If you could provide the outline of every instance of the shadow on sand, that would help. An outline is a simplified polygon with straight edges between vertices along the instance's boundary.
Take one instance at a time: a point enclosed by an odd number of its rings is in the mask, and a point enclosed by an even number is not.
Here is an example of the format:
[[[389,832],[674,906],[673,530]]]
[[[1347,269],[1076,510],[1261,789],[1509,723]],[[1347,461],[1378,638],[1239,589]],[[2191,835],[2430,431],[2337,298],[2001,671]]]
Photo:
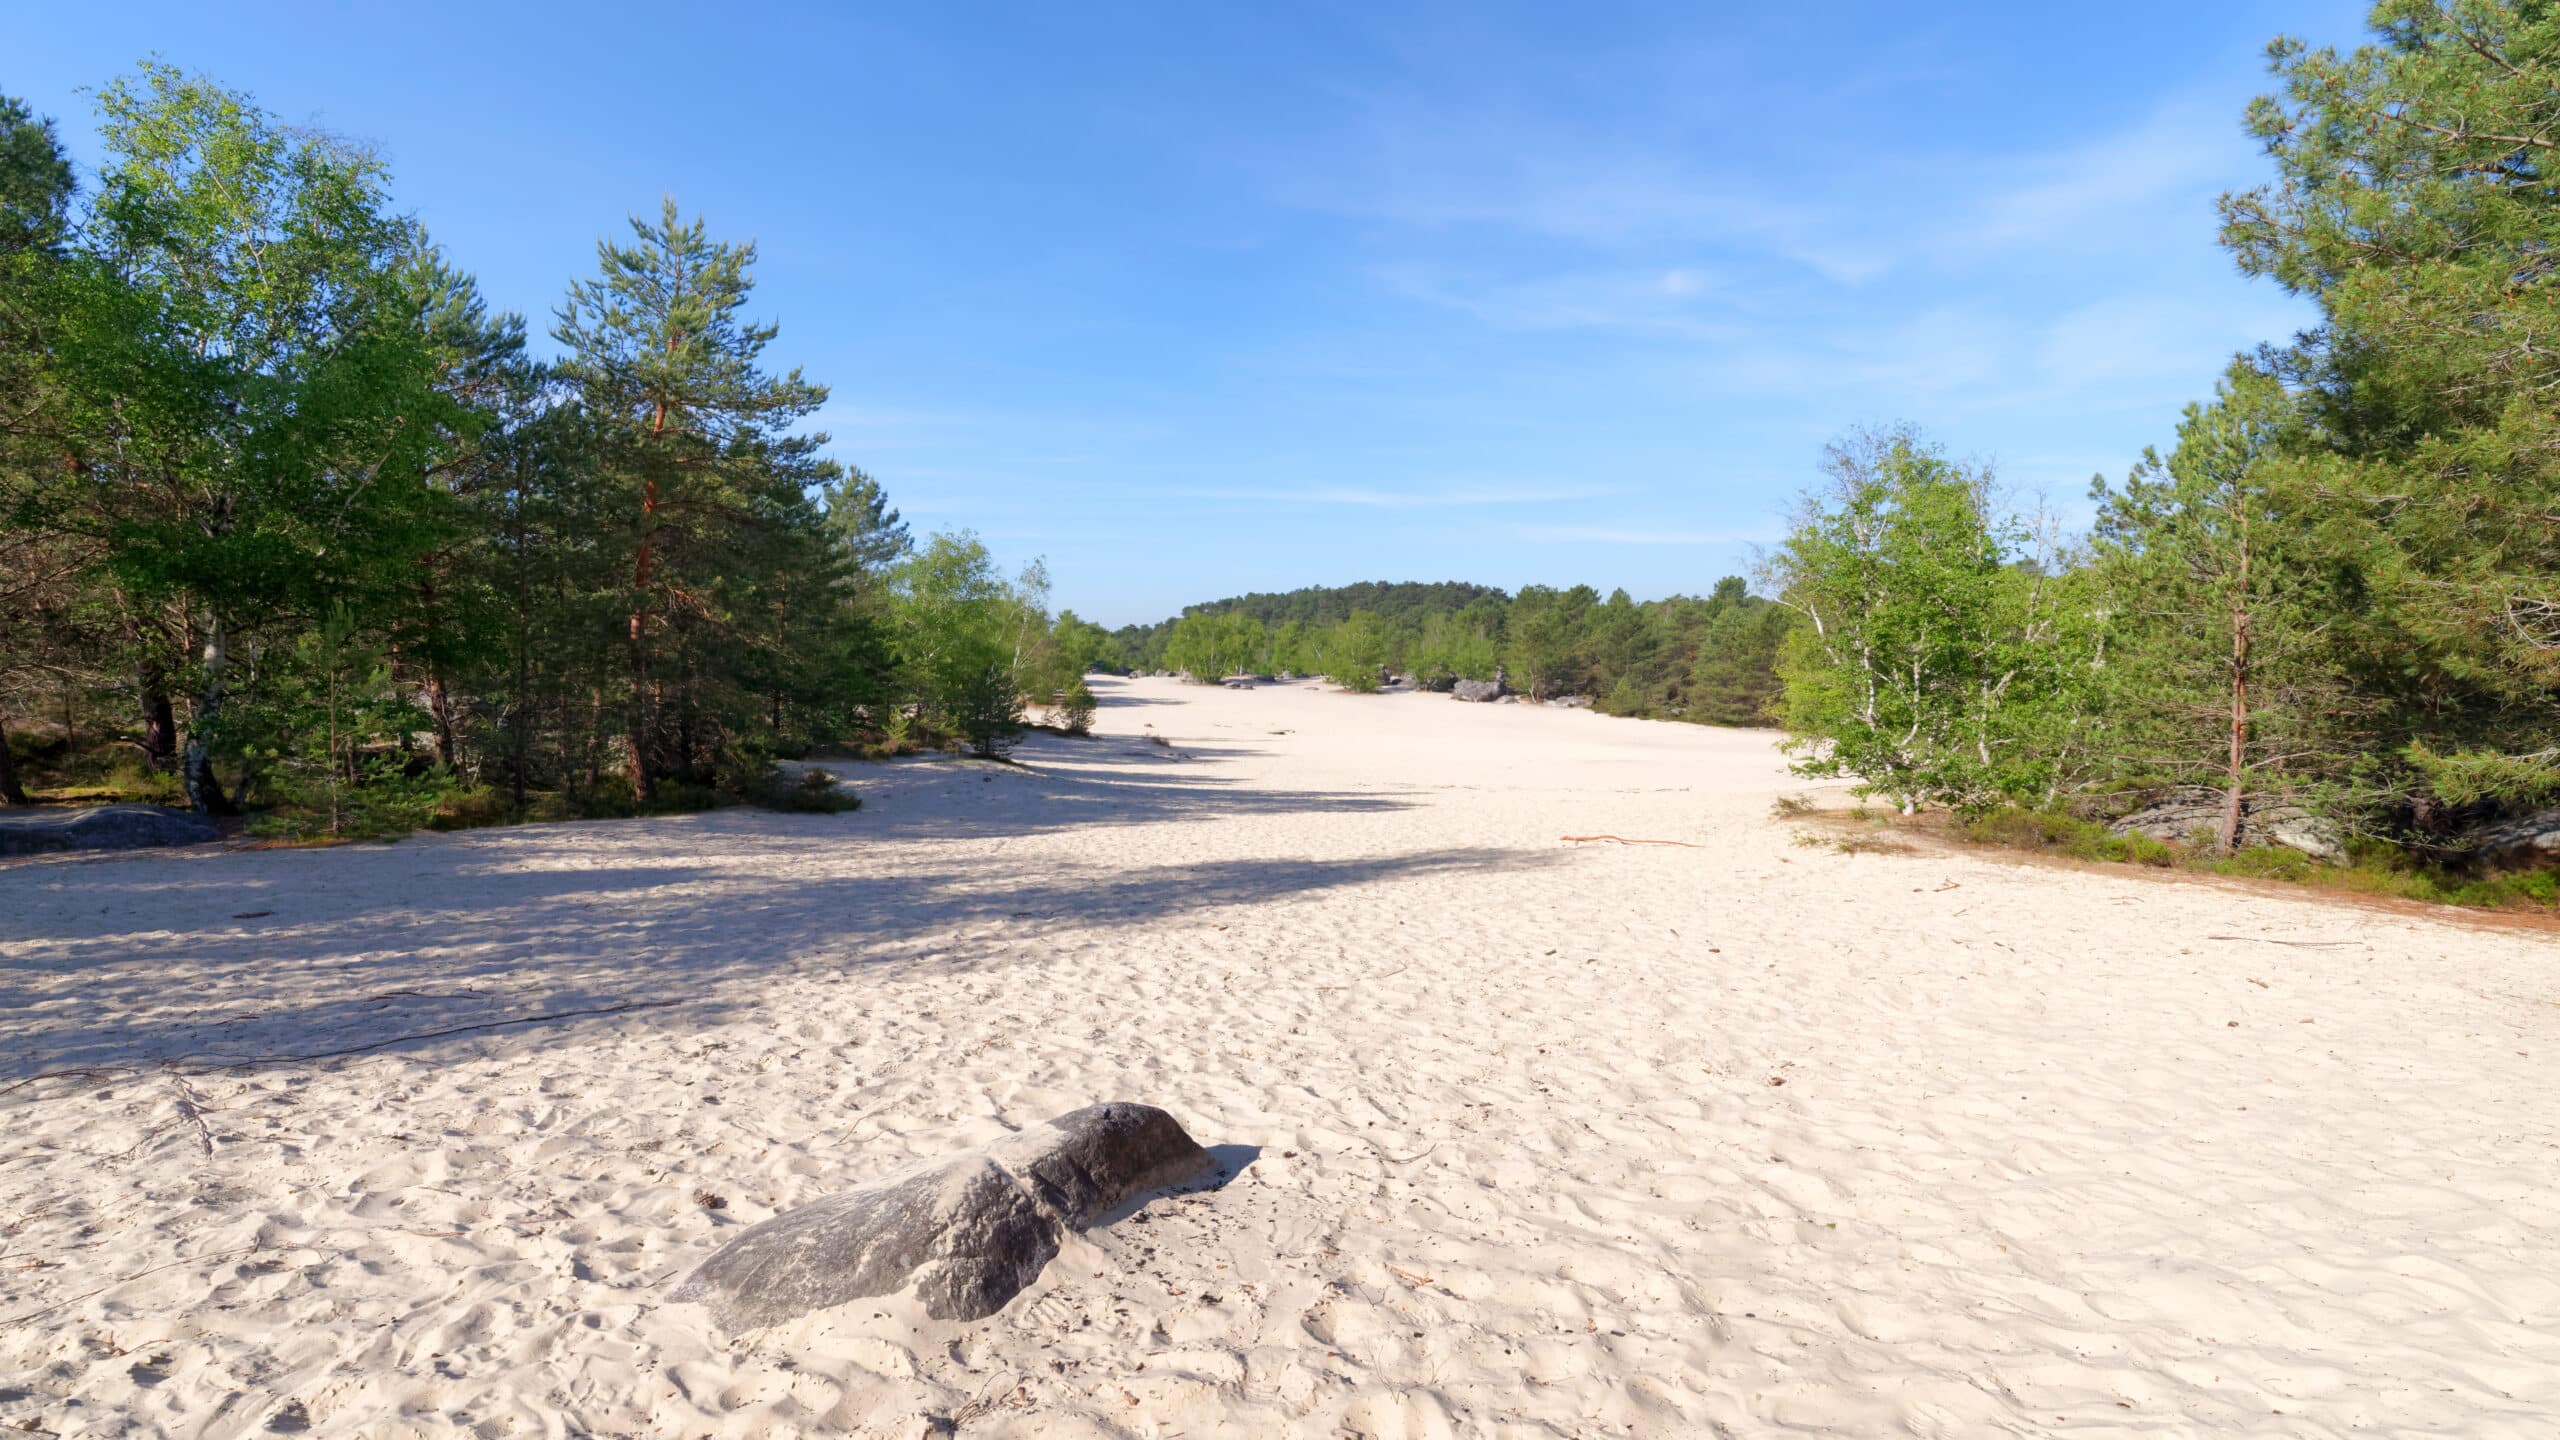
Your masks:
[[[498,829],[323,851],[261,852],[23,868],[0,878],[0,909],[11,912],[0,963],[0,1084],[70,1068],[300,1061],[347,1048],[416,1055],[472,1043],[486,1028],[537,1015],[546,1037],[606,1026],[696,1027],[757,1003],[757,980],[824,965],[976,968],[1027,930],[1109,928],[1179,913],[1260,904],[1400,876],[1497,871],[1546,864],[1552,855],[1481,847],[1348,859],[1225,859],[1147,866],[1066,861],[1011,867],[939,842],[1034,834],[1060,827],[1393,810],[1406,803],[1392,795],[1258,789],[1133,754],[1158,747],[1103,741],[1120,754],[1083,756],[1071,741],[1045,747],[1034,766],[914,777],[923,783],[852,815],[784,815],[742,810],[668,819]]]

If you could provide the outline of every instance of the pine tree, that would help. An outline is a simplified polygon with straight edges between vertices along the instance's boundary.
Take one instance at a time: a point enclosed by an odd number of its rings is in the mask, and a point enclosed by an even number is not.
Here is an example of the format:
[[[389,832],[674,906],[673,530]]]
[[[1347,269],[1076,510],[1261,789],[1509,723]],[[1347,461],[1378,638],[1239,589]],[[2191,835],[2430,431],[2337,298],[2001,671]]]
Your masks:
[[[2339,723],[2349,707],[2331,659],[2332,621],[2342,600],[2330,588],[2334,559],[2321,549],[2317,500],[2299,489],[2285,451],[2300,429],[2300,407],[2272,374],[2238,363],[2224,376],[2213,404],[2188,407],[2170,456],[2148,453],[2121,490],[2097,485],[2096,560],[2119,638],[2110,667],[2114,691],[2108,744],[2122,762],[2121,779],[2211,780],[2225,796],[2216,843],[2226,854],[2240,842],[2245,804],[2252,792],[2331,777],[2353,738]]]
[[[625,713],[631,782],[637,797],[652,801],[672,748],[691,762],[701,737],[695,731],[705,655],[683,653],[686,640],[706,644],[723,621],[714,593],[721,556],[755,523],[755,507],[771,473],[771,444],[824,402],[827,391],[799,374],[770,375],[759,364],[778,328],[741,318],[752,289],[753,245],[712,241],[700,219],[684,223],[671,197],[654,223],[633,217],[631,244],[599,243],[599,276],[574,285],[552,331],[567,353],[562,366],[595,423],[602,474],[623,499],[629,560],[624,634],[627,662]],[[668,655],[671,626],[685,632]]]
[[[2560,538],[2549,499],[2560,486],[2560,417],[2548,403],[2560,366],[2547,338],[2560,326],[2560,210],[2552,176],[2560,140],[2560,10],[2512,0],[2385,0],[2370,12],[2380,42],[2345,53],[2280,39],[2269,50],[2283,92],[2254,102],[2249,121],[2276,165],[2275,184],[2224,198],[2224,240],[2245,268],[2319,302],[2324,322],[2300,344],[2271,356],[2307,401],[2311,422],[2300,462],[2306,504],[2321,510],[2351,604],[2333,617],[2349,681],[2365,701],[2372,775],[2422,827],[2444,823],[2447,806],[2542,803],[2560,789]]]

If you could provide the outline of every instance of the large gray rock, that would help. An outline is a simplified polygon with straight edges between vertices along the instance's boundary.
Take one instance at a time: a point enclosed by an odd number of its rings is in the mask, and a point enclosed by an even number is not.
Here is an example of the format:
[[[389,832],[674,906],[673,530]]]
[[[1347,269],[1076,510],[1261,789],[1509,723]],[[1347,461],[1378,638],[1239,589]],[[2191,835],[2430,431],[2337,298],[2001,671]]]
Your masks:
[[[775,1217],[749,1229],[716,1252],[679,1287],[673,1298],[708,1303],[717,1322],[731,1331],[776,1324],[809,1312],[913,1287],[934,1319],[974,1320],[996,1312],[1033,1281],[1056,1252],[1064,1229],[1083,1230],[1145,1192],[1194,1179],[1212,1167],[1212,1157],[1164,1110],[1125,1101],[1088,1106],[992,1143]]]
[[[2348,860],[2343,830],[2334,823],[2277,796],[2244,796],[2239,840],[2241,845],[2276,846],[2295,850],[2325,863],[2342,865]],[[2184,787],[2159,796],[2154,802],[2113,822],[2109,828],[2116,834],[2141,834],[2163,843],[2210,847],[2220,833],[2227,793],[2206,787]]]
[[[2467,838],[2475,865],[2493,871],[2525,870],[2560,865],[2560,808],[2500,822],[2471,833]]]
[[[219,839],[219,832],[213,824],[184,810],[137,804],[116,804],[81,808],[0,808],[0,857],[78,850],[118,850],[197,843]]]
[[[1456,700],[1477,703],[1491,702],[1499,699],[1509,692],[1503,680],[1473,680],[1461,679],[1455,683],[1450,692]]]
[[[2344,865],[2349,861],[2344,830],[2336,823],[2294,806],[2277,804],[2244,815],[2244,835],[2250,843],[2270,845],[2295,850],[2325,864]]]

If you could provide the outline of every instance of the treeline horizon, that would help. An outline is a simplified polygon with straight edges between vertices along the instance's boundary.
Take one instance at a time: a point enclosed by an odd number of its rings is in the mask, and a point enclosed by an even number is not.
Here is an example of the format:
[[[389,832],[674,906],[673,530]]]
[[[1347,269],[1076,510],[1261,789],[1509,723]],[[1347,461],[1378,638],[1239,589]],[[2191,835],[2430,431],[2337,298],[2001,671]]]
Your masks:
[[[1456,680],[1501,680],[1535,701],[1578,695],[1608,714],[1741,726],[1773,724],[1779,648],[1794,619],[1786,609],[1750,592],[1742,576],[1727,576],[1705,596],[1676,595],[1637,603],[1621,588],[1603,598],[1593,586],[1524,586],[1516,593],[1468,582],[1368,582],[1255,593],[1195,604],[1165,621],[1113,630],[1108,662],[1128,669],[1184,671],[1204,680],[1241,672],[1320,674],[1352,690],[1375,690],[1383,673],[1405,674],[1424,689],[1448,689]]]
[[[102,166],[76,176],[51,120],[0,96],[0,804],[28,801],[12,734],[44,730],[35,751],[64,793],[178,800],[207,816],[257,807],[280,833],[397,831],[435,818],[618,813],[695,806],[768,788],[775,758],[839,743],[897,750],[949,740],[996,753],[1022,726],[1025,700],[1076,689],[1080,664],[1060,651],[1040,563],[1010,578],[967,532],[916,542],[874,479],[826,455],[828,436],[805,429],[827,387],[770,359],[779,326],[749,318],[756,247],[711,236],[670,199],[599,245],[593,273],[568,279],[548,325],[558,358],[536,359],[523,315],[500,309],[393,199],[390,177],[369,147],[280,122],[244,93],[154,61],[96,91]]]

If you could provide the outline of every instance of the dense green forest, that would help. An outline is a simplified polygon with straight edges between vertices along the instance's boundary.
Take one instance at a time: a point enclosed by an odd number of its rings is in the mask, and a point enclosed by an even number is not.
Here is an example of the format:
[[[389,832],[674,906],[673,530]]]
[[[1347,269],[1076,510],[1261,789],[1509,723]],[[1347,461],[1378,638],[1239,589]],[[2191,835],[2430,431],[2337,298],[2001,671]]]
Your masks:
[[[2243,270],[2318,303],[2318,325],[2234,362],[2211,396],[2188,409],[2169,447],[2093,490],[2094,524],[2081,536],[2001,507],[1989,473],[1954,461],[1909,426],[1854,437],[1835,448],[1765,578],[1766,591],[1805,618],[1784,647],[1782,715],[1808,772],[1844,775],[1902,807],[2025,807],[2103,815],[2166,793],[2210,805],[2203,843],[2224,852],[2283,837],[2276,818],[2306,810],[2345,836],[2438,855],[2467,854],[2488,824],[2560,801],[2560,354],[2543,340],[2560,328],[2560,100],[2560,13],[2540,4],[2385,2],[2372,12],[2378,41],[2348,54],[2279,40],[2270,53],[2281,91],[2254,102],[2246,117],[2275,170],[2271,183],[2223,197],[2221,242]]]
[[[567,284],[549,323],[556,359],[535,359],[523,317],[494,307],[463,268],[394,207],[388,174],[366,147],[278,122],[244,94],[154,62],[96,92],[104,164],[89,184],[75,178],[52,122],[0,98],[0,804],[48,793],[178,798],[205,814],[255,807],[279,831],[369,831],[483,814],[602,813],[705,803],[769,786],[773,757],[847,741],[896,748],[950,738],[998,751],[1021,725],[1023,699],[1081,687],[1048,613],[1044,571],[1006,577],[972,536],[937,536],[918,547],[872,478],[822,456],[828,438],[803,428],[828,391],[772,360],[779,329],[749,319],[755,247],[714,238],[670,202],[599,245],[594,273]]]
[[[1608,713],[1732,725],[1769,724],[1780,643],[1795,619],[1791,611],[1749,593],[1741,577],[1727,577],[1707,596],[1635,602],[1621,589],[1603,599],[1590,587],[1525,587],[1515,595],[1471,583],[1369,583],[1238,597],[1189,607],[1180,618],[1115,631],[1106,662],[1141,669],[1170,669],[1206,678],[1242,672],[1322,674],[1353,690],[1376,689],[1383,673],[1404,674],[1426,689],[1447,689],[1456,681],[1501,679],[1534,700],[1583,695]]]

